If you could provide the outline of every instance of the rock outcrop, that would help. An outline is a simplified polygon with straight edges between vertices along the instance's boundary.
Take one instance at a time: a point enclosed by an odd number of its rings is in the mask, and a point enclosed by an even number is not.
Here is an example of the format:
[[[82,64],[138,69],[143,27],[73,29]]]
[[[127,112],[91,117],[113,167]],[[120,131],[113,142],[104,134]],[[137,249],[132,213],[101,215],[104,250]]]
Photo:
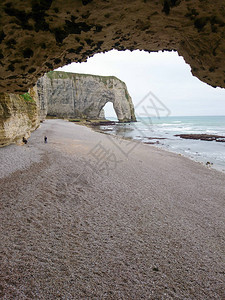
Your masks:
[[[23,95],[12,94],[2,93],[0,95],[0,147],[5,146],[12,143],[21,143],[23,138],[23,137],[27,139],[32,131],[36,129],[40,125],[39,109],[39,105],[35,89],[30,89],[29,92]]]
[[[28,138],[31,132],[35,130],[45,118],[47,113],[52,116],[71,118],[78,118],[100,119],[104,118],[104,112],[103,107],[108,101],[112,102],[119,121],[123,122],[132,121],[136,121],[133,104],[126,87],[125,83],[115,77],[109,77],[92,75],[68,73],[64,72],[50,72],[39,79],[34,87],[29,89],[29,93],[21,94],[23,95],[8,93],[0,93],[0,147],[8,145],[12,143],[21,143],[23,138]]]
[[[76,1],[72,0],[63,1],[59,0],[50,1],[40,0],[16,0],[12,1],[2,0],[0,6],[0,92],[22,93],[26,92],[28,88],[35,84],[38,79],[47,72],[74,61],[80,63],[96,53],[108,51],[112,49],[122,50],[127,49],[133,50],[137,49],[149,51],[170,50],[176,50],[192,68],[192,73],[201,80],[213,86],[225,87],[225,41],[224,37],[225,31],[225,10],[224,1],[218,0],[211,1],[207,0],[165,0],[157,1],[143,0],[123,1],[113,0],[109,1],[101,0],[97,1],[87,0]]]
[[[175,134],[177,135],[173,135],[184,139],[190,139],[199,140],[208,141],[225,142],[225,136],[214,135],[204,134]]]
[[[57,71],[55,72],[49,72],[39,79],[37,83],[37,89],[40,99],[40,103],[41,107],[47,110],[47,114],[51,116],[70,118],[80,118],[97,119],[102,118],[102,110],[107,102],[112,102],[119,121],[122,122],[136,121],[133,104],[124,82],[113,76],[102,76],[82,74],[62,72]]]

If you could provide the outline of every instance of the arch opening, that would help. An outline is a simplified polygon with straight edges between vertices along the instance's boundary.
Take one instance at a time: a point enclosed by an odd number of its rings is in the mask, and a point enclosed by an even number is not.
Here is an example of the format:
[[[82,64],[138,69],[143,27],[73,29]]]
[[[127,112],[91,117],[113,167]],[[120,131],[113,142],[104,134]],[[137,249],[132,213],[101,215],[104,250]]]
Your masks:
[[[100,112],[99,118],[100,118],[104,117],[105,119],[113,121],[117,121],[118,119],[115,109],[112,102],[110,101],[105,104]]]

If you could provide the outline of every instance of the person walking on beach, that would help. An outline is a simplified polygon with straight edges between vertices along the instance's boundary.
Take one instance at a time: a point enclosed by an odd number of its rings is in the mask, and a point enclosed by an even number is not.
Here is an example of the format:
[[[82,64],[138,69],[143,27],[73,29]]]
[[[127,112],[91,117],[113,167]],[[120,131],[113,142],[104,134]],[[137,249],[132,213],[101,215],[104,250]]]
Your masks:
[[[24,136],[22,140],[24,144],[27,144],[27,140]]]
[[[44,139],[44,143],[47,143],[47,136],[45,136]]]

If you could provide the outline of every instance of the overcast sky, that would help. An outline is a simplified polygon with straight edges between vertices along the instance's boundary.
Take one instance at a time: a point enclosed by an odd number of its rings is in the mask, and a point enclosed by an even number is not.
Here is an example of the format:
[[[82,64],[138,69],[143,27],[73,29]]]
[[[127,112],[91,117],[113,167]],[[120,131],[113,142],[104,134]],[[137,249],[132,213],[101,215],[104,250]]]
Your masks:
[[[142,51],[119,51],[113,50],[106,53],[97,54],[90,58],[84,63],[73,63],[58,69],[69,72],[102,75],[108,76],[112,75],[117,77],[125,82],[134,104],[137,108],[137,114],[139,114],[141,109],[138,104],[150,90],[157,98],[152,99],[156,103],[158,98],[173,116],[225,115],[225,89],[218,88],[214,88],[202,82],[191,74],[190,67],[187,65],[182,57],[178,56],[177,52],[159,52],[149,53]],[[107,104],[105,110],[107,116],[116,116],[111,105]],[[157,106],[163,106],[159,101]]]

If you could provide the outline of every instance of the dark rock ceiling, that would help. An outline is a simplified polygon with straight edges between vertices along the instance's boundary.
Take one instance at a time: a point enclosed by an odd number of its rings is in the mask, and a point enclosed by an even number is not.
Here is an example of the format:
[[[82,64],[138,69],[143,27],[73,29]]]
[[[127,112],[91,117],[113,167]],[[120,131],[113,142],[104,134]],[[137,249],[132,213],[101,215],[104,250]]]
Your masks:
[[[192,68],[192,73],[201,80],[213,86],[225,87],[225,8],[224,1],[218,0],[211,1],[205,0],[164,0],[160,1],[140,0],[119,1],[115,0],[103,0],[99,1],[89,0],[60,0],[46,1],[2,0],[0,6],[0,86],[1,92],[23,93],[36,82],[38,78],[46,72],[72,62],[82,62],[96,53],[108,51],[112,49],[123,50],[128,49],[133,50],[137,49],[149,51],[170,50],[176,50]]]

